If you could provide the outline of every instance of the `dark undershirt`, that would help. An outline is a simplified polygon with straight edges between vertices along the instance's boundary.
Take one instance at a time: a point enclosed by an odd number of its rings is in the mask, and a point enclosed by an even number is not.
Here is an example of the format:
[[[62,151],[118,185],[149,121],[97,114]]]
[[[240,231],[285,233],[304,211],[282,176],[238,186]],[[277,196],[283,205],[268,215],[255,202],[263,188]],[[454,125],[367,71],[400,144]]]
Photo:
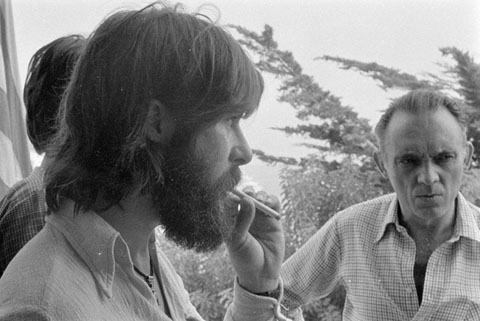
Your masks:
[[[427,266],[427,264],[421,264],[415,263],[414,268],[414,279],[416,287],[417,294],[419,302],[419,305],[421,305],[422,301],[424,285],[425,277]]]

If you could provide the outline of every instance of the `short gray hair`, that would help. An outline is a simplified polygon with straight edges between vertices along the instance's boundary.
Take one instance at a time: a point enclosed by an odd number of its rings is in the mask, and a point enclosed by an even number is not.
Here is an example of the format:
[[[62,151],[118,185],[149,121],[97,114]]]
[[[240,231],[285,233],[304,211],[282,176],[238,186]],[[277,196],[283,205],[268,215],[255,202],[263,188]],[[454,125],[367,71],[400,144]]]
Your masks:
[[[468,118],[459,102],[437,91],[422,89],[418,90],[414,90],[394,100],[381,117],[375,128],[375,133],[380,150],[383,149],[383,145],[385,140],[385,133],[391,119],[396,112],[401,111],[413,114],[419,114],[428,111],[436,111],[440,106],[444,106],[455,118],[466,133]]]

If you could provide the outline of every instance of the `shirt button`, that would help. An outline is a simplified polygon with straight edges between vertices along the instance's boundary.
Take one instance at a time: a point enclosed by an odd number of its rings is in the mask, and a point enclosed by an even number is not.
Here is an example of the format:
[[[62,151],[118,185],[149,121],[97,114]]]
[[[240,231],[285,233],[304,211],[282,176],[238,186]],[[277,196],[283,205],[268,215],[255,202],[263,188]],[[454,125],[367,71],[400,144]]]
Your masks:
[[[406,292],[408,293],[406,294],[411,294],[413,292],[411,287],[407,287]]]

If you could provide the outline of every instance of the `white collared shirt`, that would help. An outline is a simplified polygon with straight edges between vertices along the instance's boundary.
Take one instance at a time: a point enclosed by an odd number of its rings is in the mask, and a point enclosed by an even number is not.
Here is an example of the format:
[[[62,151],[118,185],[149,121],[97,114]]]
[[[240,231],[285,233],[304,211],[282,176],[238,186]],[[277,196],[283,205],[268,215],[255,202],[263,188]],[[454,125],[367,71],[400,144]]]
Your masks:
[[[0,320],[57,320],[82,321],[100,320],[111,321],[136,320],[160,321],[173,320],[204,321],[192,304],[181,280],[165,256],[156,246],[154,240],[151,243],[151,252],[165,298],[171,315],[171,319],[160,310],[148,285],[135,273],[127,244],[118,232],[99,216],[92,211],[71,216],[53,213],[46,217],[46,226],[19,253],[10,263],[0,281]],[[226,315],[225,320],[249,321],[255,310],[267,314],[278,306],[277,300],[253,295],[237,286],[235,290],[235,298]]]

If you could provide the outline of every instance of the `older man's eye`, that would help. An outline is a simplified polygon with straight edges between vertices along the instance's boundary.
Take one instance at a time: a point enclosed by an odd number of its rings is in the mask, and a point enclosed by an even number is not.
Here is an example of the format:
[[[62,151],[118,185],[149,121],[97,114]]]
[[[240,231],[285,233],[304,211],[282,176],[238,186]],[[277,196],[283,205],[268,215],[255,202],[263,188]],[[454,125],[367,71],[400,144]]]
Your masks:
[[[414,165],[418,164],[419,160],[417,158],[411,157],[404,157],[399,160],[399,163],[402,165]]]
[[[440,163],[444,163],[449,161],[455,159],[455,155],[451,154],[440,154],[434,157],[435,162]]]

